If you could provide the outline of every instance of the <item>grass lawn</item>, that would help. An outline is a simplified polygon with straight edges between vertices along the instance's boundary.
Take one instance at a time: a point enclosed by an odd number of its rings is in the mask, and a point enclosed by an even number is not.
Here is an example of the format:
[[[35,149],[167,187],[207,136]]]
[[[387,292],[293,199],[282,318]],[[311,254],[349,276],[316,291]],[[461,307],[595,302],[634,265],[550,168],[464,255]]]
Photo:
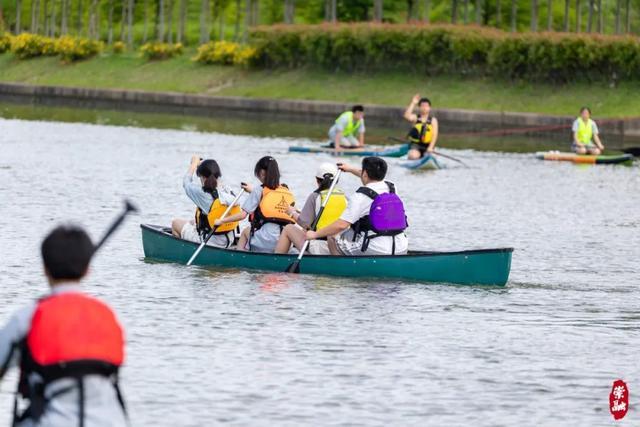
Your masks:
[[[614,88],[601,83],[594,84],[580,83],[562,86],[521,82],[517,83],[476,78],[446,77],[428,77],[403,73],[352,74],[300,69],[296,70],[250,71],[232,67],[199,65],[189,60],[195,52],[188,52],[181,57],[164,61],[148,62],[136,54],[107,55],[74,64],[62,64],[58,58],[41,58],[19,61],[10,54],[0,54],[0,81],[50,85],[166,91],[265,98],[319,100],[404,106],[416,92],[429,97],[436,107],[500,111],[533,112],[552,114],[576,114],[581,105],[590,105],[596,118],[640,116],[640,104],[636,95],[640,92],[640,82],[624,83]]]

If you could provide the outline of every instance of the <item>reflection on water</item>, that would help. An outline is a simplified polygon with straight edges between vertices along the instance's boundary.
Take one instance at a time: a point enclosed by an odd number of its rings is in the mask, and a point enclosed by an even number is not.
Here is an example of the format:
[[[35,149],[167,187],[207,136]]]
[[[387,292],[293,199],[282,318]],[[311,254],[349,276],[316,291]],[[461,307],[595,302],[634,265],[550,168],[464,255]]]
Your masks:
[[[472,165],[469,169],[454,167],[436,172],[412,173],[396,166],[398,160],[390,159],[390,177],[406,202],[410,224],[409,235],[412,248],[435,250],[515,246],[510,283],[503,289],[256,273],[234,270],[219,271],[143,261],[138,222],[168,224],[173,216],[191,217],[193,209],[181,190],[181,178],[193,153],[218,158],[226,181],[231,187],[250,179],[255,160],[267,153],[279,159],[284,178],[301,200],[314,188],[312,169],[330,157],[287,153],[287,145],[306,142],[299,138],[258,137],[187,131],[0,119],[0,251],[0,321],[45,290],[37,247],[46,231],[63,218],[85,224],[95,239],[120,209],[122,197],[130,197],[143,209],[139,217],[126,223],[97,257],[85,287],[114,305],[127,330],[128,354],[122,380],[135,426],[232,424],[237,425],[555,425],[605,425],[611,422],[607,401],[613,379],[624,378],[632,391],[640,386],[637,350],[640,340],[640,210],[640,167],[577,167],[571,164],[541,162],[526,154],[448,150]],[[3,382],[0,389],[0,424],[8,424],[14,375]],[[348,193],[358,187],[355,177],[345,177],[341,184]],[[637,414],[631,411],[621,426],[637,423]]]

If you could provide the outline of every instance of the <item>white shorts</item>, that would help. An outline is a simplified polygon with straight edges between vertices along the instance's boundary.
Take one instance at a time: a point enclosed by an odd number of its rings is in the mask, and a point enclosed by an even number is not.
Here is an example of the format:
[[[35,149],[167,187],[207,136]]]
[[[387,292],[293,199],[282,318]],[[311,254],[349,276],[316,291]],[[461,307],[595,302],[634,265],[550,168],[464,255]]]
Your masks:
[[[201,244],[202,240],[196,228],[195,224],[191,222],[187,222],[183,227],[180,234],[182,239],[193,242]],[[218,247],[225,248],[231,245],[234,240],[234,236],[233,232],[230,232],[225,235],[215,235],[211,237],[207,243],[207,246],[213,246]]]
[[[309,242],[308,249],[309,254],[314,255],[330,255],[329,247],[328,246],[327,241],[323,240],[313,240]]]
[[[385,239],[390,242],[392,240],[388,237],[378,237],[380,238],[370,240],[369,246],[365,252],[362,251],[363,238],[359,238],[354,241],[350,238],[340,238],[336,240],[336,244],[339,251],[342,255],[351,256],[367,256],[392,255],[392,245],[388,244],[379,244],[383,242],[381,239]],[[396,237],[396,246],[395,255],[403,255],[407,253],[407,241],[406,236],[402,235]]]
[[[340,143],[342,147],[358,147],[359,143],[358,139],[354,136],[350,136],[344,137],[344,135],[341,139]]]

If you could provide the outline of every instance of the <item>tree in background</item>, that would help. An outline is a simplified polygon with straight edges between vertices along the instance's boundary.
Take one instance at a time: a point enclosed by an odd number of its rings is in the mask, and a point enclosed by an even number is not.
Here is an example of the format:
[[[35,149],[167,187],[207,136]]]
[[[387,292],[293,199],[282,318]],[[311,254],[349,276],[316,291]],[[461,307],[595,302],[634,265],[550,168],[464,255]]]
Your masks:
[[[292,24],[294,23],[295,13],[295,0],[285,0],[284,9],[284,22],[287,24]],[[376,1],[380,2],[383,0],[377,0]]]
[[[248,29],[259,24],[267,25],[281,23],[317,24],[323,22],[360,22],[364,21],[398,23],[407,22],[471,24],[491,26],[512,31],[567,31],[612,34],[624,34],[640,27],[640,15],[634,9],[640,5],[640,0],[578,0],[564,0],[563,8],[559,1],[548,0],[543,4],[538,0],[511,0],[511,7],[503,0],[257,0],[141,0],[139,4],[132,0],[28,0],[2,0],[0,25],[16,34],[24,30],[53,37],[68,34],[84,36],[109,42],[120,40],[130,46],[153,39],[192,45],[213,40],[232,39],[238,41],[248,41]]]

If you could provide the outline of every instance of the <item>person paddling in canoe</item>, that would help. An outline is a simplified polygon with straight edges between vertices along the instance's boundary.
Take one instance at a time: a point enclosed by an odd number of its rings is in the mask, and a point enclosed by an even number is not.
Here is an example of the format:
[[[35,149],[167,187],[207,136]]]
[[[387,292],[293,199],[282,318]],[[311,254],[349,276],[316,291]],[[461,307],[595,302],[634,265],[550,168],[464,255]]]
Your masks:
[[[404,114],[404,118],[413,125],[407,136],[411,144],[408,154],[408,160],[416,160],[424,157],[426,153],[433,153],[438,139],[438,122],[437,118],[431,116],[431,101],[427,98],[422,98],[417,93],[412,99]],[[415,114],[416,105],[418,109],[418,114]]]
[[[597,124],[591,118],[591,112],[590,108],[585,106],[580,109],[580,115],[574,122],[572,128],[573,137],[572,148],[575,153],[583,155],[583,154],[600,155],[605,149],[599,137],[599,130]]]
[[[306,232],[313,222],[328,194],[329,189],[338,170],[335,164],[329,163],[322,163],[314,175],[318,188],[308,196],[302,211],[297,211],[294,207],[290,207],[288,212],[296,222],[285,227],[276,247],[275,253],[285,254],[289,252],[292,244],[300,251],[306,240]],[[336,187],[328,200],[316,227],[319,230],[339,219],[347,206],[347,200],[343,191]],[[326,239],[310,241],[308,252],[313,255],[329,255],[330,253]]]
[[[360,105],[354,105],[352,109],[341,114],[336,120],[334,124],[330,129],[328,133],[331,147],[335,148],[336,152],[342,151],[344,149],[350,149],[363,148],[365,144],[364,106]]]
[[[127,426],[123,399],[117,381],[119,369],[124,361],[125,342],[123,329],[111,308],[99,300],[84,293],[80,284],[87,274],[95,248],[86,232],[77,226],[58,226],[46,237],[41,246],[41,252],[45,273],[50,289],[47,295],[17,311],[0,331],[0,380],[11,367],[20,366],[19,383],[14,405],[14,426],[74,427],[79,426]],[[29,406],[23,410],[26,402]]]
[[[272,253],[275,248],[284,227],[295,222],[289,213],[289,208],[295,206],[295,198],[286,185],[280,183],[280,174],[277,161],[272,156],[265,156],[258,161],[254,169],[254,174],[261,184],[260,188],[254,189],[252,185],[243,183],[242,188],[250,195],[243,204],[241,212],[214,221],[214,226],[238,222],[250,216],[250,225],[243,230],[238,241],[238,250],[249,250],[253,252],[261,252]]]
[[[211,232],[214,222],[223,215],[229,205],[234,202],[234,193],[220,183],[221,171],[217,162],[212,159],[202,161],[200,157],[193,155],[189,168],[183,179],[183,187],[186,194],[196,206],[195,220],[176,219],[172,220],[172,235],[193,242],[200,243]],[[223,227],[217,227],[207,244],[213,246],[227,248],[233,244],[235,239],[235,231],[238,227],[239,221],[227,222]],[[240,207],[236,205],[232,207],[228,215],[240,214]]]
[[[358,176],[363,184],[349,199],[348,206],[339,219],[316,231],[311,230],[307,231],[306,236],[308,240],[315,240],[327,238],[331,255],[353,256],[376,255],[397,255],[406,254],[408,249],[408,241],[405,231],[408,226],[403,203],[396,193],[395,185],[388,181],[384,181],[387,171],[387,163],[379,157],[364,157],[361,168],[346,164],[338,164],[340,169]]]

